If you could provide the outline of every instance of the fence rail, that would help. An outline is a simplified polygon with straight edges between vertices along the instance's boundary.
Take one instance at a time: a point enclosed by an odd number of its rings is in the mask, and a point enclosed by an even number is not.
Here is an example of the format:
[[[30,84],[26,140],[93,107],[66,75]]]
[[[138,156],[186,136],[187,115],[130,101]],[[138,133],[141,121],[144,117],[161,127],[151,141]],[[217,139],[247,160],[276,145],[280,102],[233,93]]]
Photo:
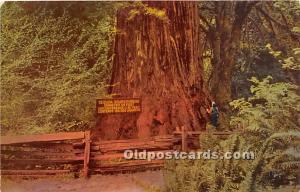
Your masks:
[[[84,132],[75,132],[51,134],[35,135],[13,136],[1,136],[1,175],[33,176],[52,175],[66,173],[76,173],[82,167],[85,176],[87,177],[87,168],[86,166],[89,162],[89,155],[88,151],[77,149],[74,147],[76,143],[88,143],[90,139],[89,136],[91,132],[88,131]]]
[[[33,143],[48,142],[61,141],[68,140],[72,140],[83,139],[85,136],[85,132],[71,132],[67,133],[60,133],[50,134],[36,135],[32,135],[12,136],[1,136],[1,145],[5,145],[22,144]]]
[[[183,126],[180,130],[175,131],[172,135],[158,136],[142,140],[140,139],[114,140],[92,142],[90,132],[91,131],[37,135],[15,136],[1,136],[1,169],[2,175],[33,176],[46,176],[59,174],[72,173],[76,175],[84,174],[82,175],[87,178],[90,174],[119,172],[126,171],[134,171],[158,168],[163,166],[164,160],[125,160],[123,154],[125,150],[131,149],[135,149],[140,151],[144,150],[156,152],[179,150],[185,151],[194,148],[200,148],[199,135],[206,132],[186,131]],[[213,132],[212,135],[225,136],[232,134],[232,132]]]

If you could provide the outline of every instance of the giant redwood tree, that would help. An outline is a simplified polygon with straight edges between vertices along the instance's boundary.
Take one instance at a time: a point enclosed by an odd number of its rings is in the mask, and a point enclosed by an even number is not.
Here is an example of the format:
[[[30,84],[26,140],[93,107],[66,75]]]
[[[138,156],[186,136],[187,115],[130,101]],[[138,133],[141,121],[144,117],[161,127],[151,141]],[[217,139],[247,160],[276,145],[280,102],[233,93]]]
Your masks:
[[[99,116],[99,122],[95,133],[108,139],[119,138],[132,138],[136,137],[143,138],[155,135],[161,135],[169,133],[174,130],[177,126],[184,126],[190,130],[198,130],[205,129],[207,119],[206,108],[209,106],[210,100],[203,81],[203,73],[202,64],[200,58],[202,52],[198,24],[199,23],[197,4],[194,2],[143,2],[119,10],[117,14],[117,33],[115,39],[113,62],[110,92],[114,97],[125,98],[139,97],[142,101],[142,113],[110,114]]]

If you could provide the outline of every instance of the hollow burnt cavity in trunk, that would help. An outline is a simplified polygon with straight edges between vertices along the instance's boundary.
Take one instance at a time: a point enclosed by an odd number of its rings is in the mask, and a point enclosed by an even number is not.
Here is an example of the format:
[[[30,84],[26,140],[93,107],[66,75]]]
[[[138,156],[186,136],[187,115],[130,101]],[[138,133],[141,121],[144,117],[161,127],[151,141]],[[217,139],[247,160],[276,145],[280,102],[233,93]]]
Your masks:
[[[142,113],[108,114],[99,116],[99,121],[94,131],[94,135],[107,139],[130,138],[144,138],[156,135],[162,135],[170,133],[178,126],[184,126],[189,130],[201,130],[205,129],[207,118],[206,109],[210,103],[209,95],[203,81],[203,73],[202,64],[200,57],[202,51],[198,28],[198,15],[197,4],[193,2],[143,2],[137,6],[133,6],[125,8],[119,11],[117,15],[117,33],[115,39],[113,64],[110,93],[120,98],[141,98],[142,102]]]

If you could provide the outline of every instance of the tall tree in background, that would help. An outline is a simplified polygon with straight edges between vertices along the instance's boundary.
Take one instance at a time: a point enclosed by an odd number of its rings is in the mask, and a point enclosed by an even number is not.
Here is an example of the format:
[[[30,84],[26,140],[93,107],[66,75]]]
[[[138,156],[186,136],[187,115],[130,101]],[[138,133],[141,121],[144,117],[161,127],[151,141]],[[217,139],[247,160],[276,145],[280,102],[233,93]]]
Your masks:
[[[232,73],[235,62],[235,56],[239,47],[239,45],[242,33],[242,29],[246,19],[252,8],[257,2],[211,2],[202,4],[200,8],[202,10],[206,10],[200,15],[201,21],[201,29],[205,32],[211,47],[212,53],[212,72],[209,81],[212,95],[219,105],[222,110],[226,112],[228,104],[231,100],[231,83]]]
[[[212,72],[208,81],[212,96],[216,100],[219,105],[221,110],[225,112],[229,112],[229,107],[228,103],[232,100],[232,96],[231,92],[233,71],[234,67],[237,62],[237,57],[240,51],[241,45],[245,44],[244,39],[249,37],[255,39],[252,44],[265,46],[268,43],[273,42],[279,46],[276,47],[286,50],[285,46],[293,45],[295,41],[299,43],[299,35],[292,31],[293,26],[291,23],[297,22],[291,19],[290,17],[299,10],[296,2],[268,2],[248,1],[224,2],[221,1],[217,2],[200,2],[200,25],[201,31],[205,32],[211,54],[212,60]],[[288,43],[283,41],[289,38]]]
[[[191,130],[205,128],[206,120],[206,109],[210,102],[203,80],[203,71],[200,57],[202,53],[199,36],[198,25],[199,20],[197,4],[194,2],[150,2],[146,3],[139,3],[133,6],[120,10],[117,16],[117,34],[115,40],[111,85],[110,93],[118,97],[140,97],[142,100],[142,112],[139,114],[118,114],[102,116],[98,125],[98,135],[105,135],[105,138],[136,137],[142,138],[158,134],[166,134],[177,126],[185,126]]]

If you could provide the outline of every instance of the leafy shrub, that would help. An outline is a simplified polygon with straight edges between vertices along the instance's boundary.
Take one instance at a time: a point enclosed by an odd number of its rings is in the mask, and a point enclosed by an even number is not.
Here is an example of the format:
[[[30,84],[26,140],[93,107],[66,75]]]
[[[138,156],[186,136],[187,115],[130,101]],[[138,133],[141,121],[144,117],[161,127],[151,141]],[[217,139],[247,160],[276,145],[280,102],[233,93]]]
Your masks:
[[[241,124],[244,125],[242,134],[235,134],[224,141],[221,141],[211,135],[200,139],[202,150],[209,149],[213,151],[229,151],[234,152],[253,151],[255,154],[255,160],[205,160],[204,159],[192,161],[183,160],[179,161],[174,160],[166,164],[166,177],[167,191],[198,191],[202,192],[207,191],[243,191],[247,192],[260,191],[269,191],[281,185],[285,185],[296,180],[297,170],[300,166],[299,146],[300,134],[299,118],[300,98],[297,92],[298,86],[285,82],[271,83],[272,78],[269,76],[260,81],[254,77],[250,80],[253,84],[250,90],[252,94],[248,99],[243,98],[232,101],[231,104],[236,113],[231,119],[231,126],[236,127]]]
[[[2,134],[21,134],[79,130],[88,129],[96,123],[95,110],[95,99],[105,96],[105,87],[110,77],[111,65],[109,53],[115,31],[115,11],[122,3],[98,2],[5,2],[1,8],[1,93],[1,122]]]

